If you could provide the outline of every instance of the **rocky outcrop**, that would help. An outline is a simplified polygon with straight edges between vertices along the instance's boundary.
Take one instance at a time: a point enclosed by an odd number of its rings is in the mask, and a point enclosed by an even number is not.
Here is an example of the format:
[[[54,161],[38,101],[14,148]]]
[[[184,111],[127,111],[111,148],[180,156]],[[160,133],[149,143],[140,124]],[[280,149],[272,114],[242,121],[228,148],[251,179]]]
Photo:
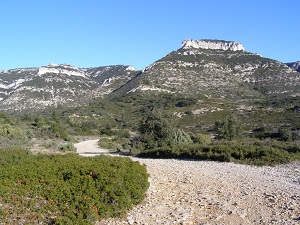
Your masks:
[[[245,49],[243,45],[241,43],[228,41],[218,40],[197,40],[187,39],[182,42],[182,48],[185,49],[193,48],[212,49],[230,50],[233,51],[245,51]]]
[[[70,76],[79,76],[84,77],[85,75],[77,68],[71,65],[65,64],[49,64],[48,66],[44,66],[39,68],[38,71],[38,75],[51,74],[64,74]]]

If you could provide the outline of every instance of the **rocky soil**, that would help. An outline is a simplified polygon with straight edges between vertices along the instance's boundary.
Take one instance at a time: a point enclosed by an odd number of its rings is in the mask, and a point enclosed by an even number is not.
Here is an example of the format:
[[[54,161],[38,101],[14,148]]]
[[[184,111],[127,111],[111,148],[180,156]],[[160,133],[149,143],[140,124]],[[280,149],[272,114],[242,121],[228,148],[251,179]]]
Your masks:
[[[133,158],[141,163],[146,165],[150,176],[150,187],[145,200],[142,204],[135,207],[123,218],[117,219],[108,219],[98,222],[97,225],[112,224],[187,224],[288,224],[300,224],[300,162],[296,162],[288,165],[282,165],[275,167],[259,167],[235,164],[231,163],[224,163],[208,161],[196,161],[165,159],[141,159]]]

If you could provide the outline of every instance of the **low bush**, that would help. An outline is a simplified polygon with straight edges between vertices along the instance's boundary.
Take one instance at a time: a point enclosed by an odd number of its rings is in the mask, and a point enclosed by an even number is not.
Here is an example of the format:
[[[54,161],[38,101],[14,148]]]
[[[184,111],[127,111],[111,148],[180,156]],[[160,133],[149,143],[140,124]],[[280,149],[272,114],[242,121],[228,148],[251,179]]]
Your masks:
[[[193,142],[196,143],[203,145],[208,145],[212,143],[212,140],[210,136],[206,134],[198,133],[192,136],[192,138]]]
[[[114,150],[116,148],[117,144],[118,143],[116,143],[110,138],[102,138],[98,141],[98,145],[102,148],[108,149],[110,150]]]
[[[59,151],[60,150],[64,152],[76,152],[76,148],[73,143],[68,143],[66,144],[65,144],[59,147]]]
[[[270,146],[265,146],[260,143],[254,143],[250,145],[249,144],[232,142],[223,142],[209,145],[193,144],[189,145],[185,145],[169,146],[140,151],[137,155],[140,157],[167,158],[189,158],[203,160],[210,160],[226,162],[235,162],[247,164],[260,165],[274,165],[282,163],[287,163],[296,160],[300,160],[300,146],[294,145],[279,144]]]
[[[123,158],[103,156],[91,157],[81,157],[75,154],[57,155],[33,155],[28,151],[15,148],[0,149],[0,221],[4,224],[91,224],[101,218],[121,216],[135,204],[139,203],[144,199],[146,190],[149,186],[146,168],[128,158]]]
[[[25,147],[25,146],[29,144],[29,139],[26,133],[21,129],[17,127],[12,127],[11,125],[7,124],[3,125],[0,125],[0,147],[19,146]]]

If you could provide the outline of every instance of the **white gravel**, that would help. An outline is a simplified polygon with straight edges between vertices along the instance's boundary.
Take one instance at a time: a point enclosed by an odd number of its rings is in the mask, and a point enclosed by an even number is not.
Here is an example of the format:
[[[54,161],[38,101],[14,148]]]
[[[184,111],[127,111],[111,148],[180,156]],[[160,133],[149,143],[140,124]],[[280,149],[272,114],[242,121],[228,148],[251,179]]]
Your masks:
[[[165,159],[144,159],[132,158],[146,165],[150,176],[150,187],[147,193],[147,197],[143,203],[133,208],[124,218],[116,219],[109,219],[98,222],[97,225],[108,224],[186,224],[290,224],[300,224],[300,162],[274,167],[259,167],[228,163],[224,163],[208,161],[196,161]]]

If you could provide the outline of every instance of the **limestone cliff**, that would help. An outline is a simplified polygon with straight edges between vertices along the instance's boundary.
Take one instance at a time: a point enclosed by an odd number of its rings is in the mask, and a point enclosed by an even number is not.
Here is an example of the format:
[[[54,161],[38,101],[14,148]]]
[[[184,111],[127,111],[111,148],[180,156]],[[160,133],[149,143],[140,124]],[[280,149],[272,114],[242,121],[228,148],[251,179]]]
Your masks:
[[[85,76],[84,73],[77,68],[71,65],[65,64],[50,64],[47,66],[43,66],[38,69],[38,75],[51,74],[63,74],[71,76],[79,76],[83,77]]]
[[[241,43],[229,41],[215,40],[197,40],[187,39],[182,42],[182,48],[185,49],[193,48],[210,49],[230,50],[233,51],[245,51],[245,49],[243,45]]]

